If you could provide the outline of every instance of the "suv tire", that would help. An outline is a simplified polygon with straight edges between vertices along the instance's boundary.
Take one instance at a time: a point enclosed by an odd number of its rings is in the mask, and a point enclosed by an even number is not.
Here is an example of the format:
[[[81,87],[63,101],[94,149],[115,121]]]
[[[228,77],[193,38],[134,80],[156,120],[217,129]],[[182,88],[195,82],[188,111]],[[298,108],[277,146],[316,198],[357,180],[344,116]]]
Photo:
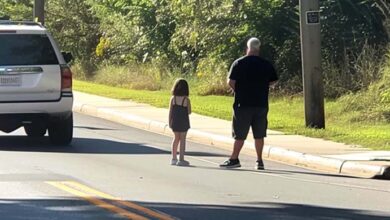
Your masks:
[[[73,116],[71,113],[68,117],[54,121],[50,122],[48,129],[49,137],[50,140],[52,144],[59,145],[69,145],[72,140],[73,136]]]
[[[47,126],[43,123],[32,123],[34,124],[24,125],[24,129],[28,137],[42,137],[46,134]]]

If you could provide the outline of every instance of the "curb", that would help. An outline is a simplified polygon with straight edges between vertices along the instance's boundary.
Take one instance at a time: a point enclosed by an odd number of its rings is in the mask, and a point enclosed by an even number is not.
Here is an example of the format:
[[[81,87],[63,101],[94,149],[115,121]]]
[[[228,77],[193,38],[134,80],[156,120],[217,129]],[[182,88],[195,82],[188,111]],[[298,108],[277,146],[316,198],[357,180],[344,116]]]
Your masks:
[[[265,159],[273,160],[287,164],[314,170],[322,171],[335,174],[366,178],[390,179],[390,166],[366,164],[358,161],[344,160],[313,155],[298,152],[279,147],[273,146],[265,145],[263,151],[263,155]],[[116,122],[122,124],[157,133],[167,135],[171,135],[171,131],[166,123],[155,121],[138,116],[119,112],[107,107],[98,107],[93,105],[77,103],[75,102],[73,106],[73,111],[84,114]],[[190,129],[187,136],[187,139],[200,143],[214,146],[225,149],[231,150],[234,140],[221,135],[210,134],[210,133],[194,129]],[[247,142],[250,148],[242,148],[243,153],[253,155],[254,151],[254,144],[251,142]]]

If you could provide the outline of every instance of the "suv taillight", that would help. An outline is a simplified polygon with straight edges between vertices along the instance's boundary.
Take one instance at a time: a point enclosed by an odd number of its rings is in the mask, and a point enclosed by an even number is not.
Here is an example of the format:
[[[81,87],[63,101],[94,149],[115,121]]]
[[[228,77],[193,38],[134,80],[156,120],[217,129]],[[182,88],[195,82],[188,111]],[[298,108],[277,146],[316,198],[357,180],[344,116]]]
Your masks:
[[[70,69],[67,65],[63,65],[62,67],[61,65],[61,90],[68,89],[72,89],[72,73]]]

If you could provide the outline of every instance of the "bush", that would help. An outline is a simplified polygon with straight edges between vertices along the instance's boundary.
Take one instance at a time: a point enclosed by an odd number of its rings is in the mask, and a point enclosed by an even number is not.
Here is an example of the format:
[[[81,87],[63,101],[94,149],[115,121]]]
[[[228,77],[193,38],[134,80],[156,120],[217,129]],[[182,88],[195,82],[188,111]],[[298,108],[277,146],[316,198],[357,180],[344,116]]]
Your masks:
[[[104,66],[99,70],[97,72],[93,80],[98,83],[103,84],[119,87],[127,88],[131,89],[150,90],[156,90],[160,89],[159,81],[160,81],[156,74],[150,74],[150,72],[146,72],[142,67],[135,65],[129,65],[125,66]]]
[[[339,99],[340,102],[343,106],[342,111],[357,112],[351,119],[351,121],[362,121],[360,120],[368,121],[366,120],[377,122],[390,122],[390,55],[390,49],[389,54],[385,62],[381,65],[382,67],[379,72],[379,80],[372,82],[367,88],[360,91],[354,94],[352,93],[344,96]]]
[[[195,87],[198,94],[203,96],[210,95],[226,95],[231,94],[230,88],[227,84],[227,78],[229,67],[226,63],[214,58],[207,58],[200,60],[197,70],[196,75],[196,81],[197,85]]]
[[[325,97],[332,98],[337,98],[350,92],[354,93],[361,90],[365,90],[373,83],[379,80],[381,75],[380,67],[383,62],[382,53],[383,55],[383,50],[378,50],[365,44],[362,50],[358,55],[351,56],[345,55],[345,62],[343,65],[339,65],[332,61],[326,60],[323,62],[324,88]]]
[[[77,61],[75,64],[71,65],[71,69],[73,74],[73,78],[78,80],[82,80],[87,81],[88,79],[87,75],[83,70],[83,69],[79,63]]]

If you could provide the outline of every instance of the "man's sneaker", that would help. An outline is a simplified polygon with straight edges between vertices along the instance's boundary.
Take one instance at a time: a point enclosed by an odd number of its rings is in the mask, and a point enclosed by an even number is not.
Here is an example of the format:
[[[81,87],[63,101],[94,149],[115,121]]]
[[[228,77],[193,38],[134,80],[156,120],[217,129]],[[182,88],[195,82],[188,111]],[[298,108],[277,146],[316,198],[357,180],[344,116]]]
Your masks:
[[[262,160],[257,160],[256,163],[255,169],[260,170],[264,170],[264,164]]]
[[[177,159],[172,159],[171,161],[171,165],[176,165],[178,161]]]
[[[239,159],[229,159],[224,162],[225,163],[220,164],[220,167],[223,168],[236,168],[241,167]]]
[[[190,164],[188,161],[184,160],[180,160],[175,164],[178,166],[189,166]]]

